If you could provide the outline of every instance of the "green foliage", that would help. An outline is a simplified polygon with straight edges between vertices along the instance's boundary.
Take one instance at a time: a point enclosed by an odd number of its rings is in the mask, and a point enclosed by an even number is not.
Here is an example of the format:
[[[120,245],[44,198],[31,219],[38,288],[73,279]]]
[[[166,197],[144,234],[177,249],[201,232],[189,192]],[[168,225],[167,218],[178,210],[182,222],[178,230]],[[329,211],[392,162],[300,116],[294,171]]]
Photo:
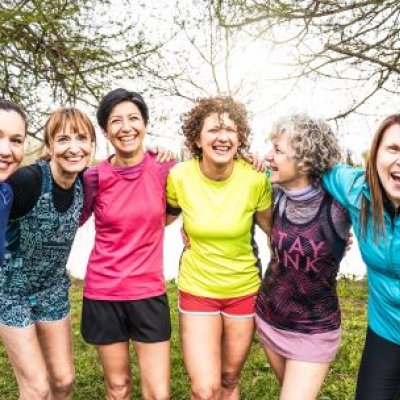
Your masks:
[[[367,289],[365,281],[357,281],[347,278],[341,278],[338,287],[341,302],[343,321],[342,344],[337,358],[332,365],[319,399],[324,400],[342,400],[353,399],[356,375],[363,346],[366,327],[366,309]],[[94,347],[85,343],[81,337],[79,324],[81,309],[82,285],[80,281],[74,281],[71,289],[73,329],[75,351],[76,383],[74,399],[79,400],[99,400],[105,397],[102,374]],[[277,399],[279,394],[279,387],[261,349],[257,338],[255,336],[249,357],[242,373],[240,385],[242,400]],[[173,400],[183,400],[189,398],[190,388],[188,378],[184,368],[179,341],[178,329],[177,288],[174,283],[169,283],[168,290],[173,328],[171,344],[171,386]],[[17,387],[3,347],[0,343],[0,391],[2,400],[13,400],[17,398]],[[140,399],[139,378],[135,359],[133,370],[134,378],[134,399]]]
[[[53,104],[82,102],[90,105],[97,104],[99,97],[114,79],[128,79],[147,72],[151,75],[156,73],[155,69],[150,70],[148,64],[151,57],[157,57],[159,43],[151,43],[146,39],[142,28],[137,27],[138,21],[129,13],[117,13],[111,1],[83,0],[28,0],[22,1],[2,0],[0,6],[0,95],[10,98],[24,107],[33,120],[31,135],[36,135],[39,131],[41,117],[52,108]]]
[[[363,157],[363,162],[364,166],[365,166],[369,159],[370,153],[369,155],[370,151],[371,150],[365,150],[361,153],[362,159]]]

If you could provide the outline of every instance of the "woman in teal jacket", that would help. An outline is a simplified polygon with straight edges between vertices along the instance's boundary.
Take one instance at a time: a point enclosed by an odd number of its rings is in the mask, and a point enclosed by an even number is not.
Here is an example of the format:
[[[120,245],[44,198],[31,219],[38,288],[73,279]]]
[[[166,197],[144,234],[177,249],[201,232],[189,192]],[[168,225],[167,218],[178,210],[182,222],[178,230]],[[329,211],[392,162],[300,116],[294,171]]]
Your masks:
[[[385,118],[374,135],[366,170],[356,169],[339,164],[323,176],[323,182],[327,190],[341,203],[348,208],[363,259],[367,266],[367,275],[369,291],[368,308],[368,327],[365,345],[357,380],[356,400],[395,400],[400,393],[400,215],[400,113]]]

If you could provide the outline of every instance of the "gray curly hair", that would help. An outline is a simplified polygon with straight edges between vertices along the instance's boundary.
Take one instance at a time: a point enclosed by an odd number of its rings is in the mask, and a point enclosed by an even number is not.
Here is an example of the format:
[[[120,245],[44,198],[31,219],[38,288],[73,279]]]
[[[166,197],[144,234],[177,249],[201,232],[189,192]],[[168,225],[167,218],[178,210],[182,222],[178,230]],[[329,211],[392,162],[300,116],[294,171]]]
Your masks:
[[[300,171],[309,175],[310,182],[314,184],[318,182],[322,174],[329,169],[341,159],[341,152],[337,138],[328,124],[323,119],[313,118],[304,113],[299,113],[282,117],[274,124],[272,132],[270,136],[271,140],[283,134],[287,134],[294,152],[294,158],[298,165]]]

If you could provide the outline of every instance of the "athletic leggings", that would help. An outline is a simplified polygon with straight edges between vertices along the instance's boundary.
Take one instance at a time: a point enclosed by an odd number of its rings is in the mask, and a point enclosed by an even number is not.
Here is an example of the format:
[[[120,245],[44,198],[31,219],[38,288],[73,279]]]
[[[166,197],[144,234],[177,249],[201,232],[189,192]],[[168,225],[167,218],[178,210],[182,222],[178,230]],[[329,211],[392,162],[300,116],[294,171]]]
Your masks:
[[[377,335],[368,327],[364,349],[358,375],[356,394],[356,400],[400,400],[400,345],[391,342]]]

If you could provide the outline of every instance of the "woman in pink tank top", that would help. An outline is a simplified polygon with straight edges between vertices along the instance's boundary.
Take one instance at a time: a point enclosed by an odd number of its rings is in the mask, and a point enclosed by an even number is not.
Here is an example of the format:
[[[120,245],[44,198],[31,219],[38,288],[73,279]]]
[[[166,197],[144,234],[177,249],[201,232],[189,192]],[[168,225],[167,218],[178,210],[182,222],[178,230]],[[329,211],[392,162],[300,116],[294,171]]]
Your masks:
[[[82,317],[82,335],[87,342],[96,345],[104,373],[108,398],[130,399],[132,394],[132,379],[129,346],[132,340],[137,355],[143,398],[169,398],[169,358],[171,326],[168,302],[163,274],[163,239],[165,223],[165,185],[167,175],[174,162],[159,163],[154,156],[144,151],[143,140],[146,134],[149,116],[147,105],[140,94],[123,89],[117,89],[110,92],[101,100],[97,114],[98,123],[115,150],[115,154],[84,173],[85,193],[83,221],[94,213],[96,231],[95,242],[88,264],[85,278]]]

